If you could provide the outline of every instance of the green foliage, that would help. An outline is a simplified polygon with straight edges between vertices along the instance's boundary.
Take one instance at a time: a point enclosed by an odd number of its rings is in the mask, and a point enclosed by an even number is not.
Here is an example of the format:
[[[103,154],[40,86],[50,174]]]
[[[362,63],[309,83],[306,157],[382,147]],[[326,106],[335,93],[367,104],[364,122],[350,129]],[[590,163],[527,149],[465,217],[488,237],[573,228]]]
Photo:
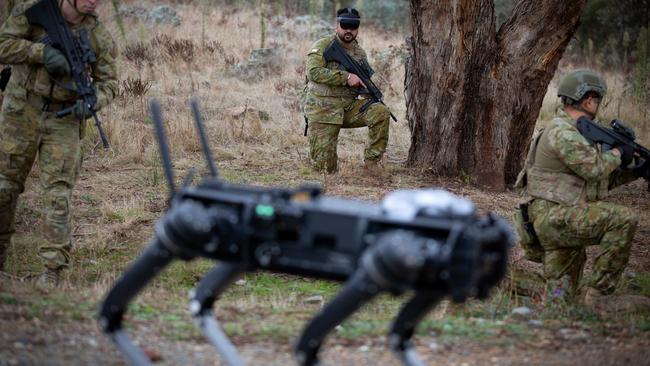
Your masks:
[[[648,8],[650,5],[650,0],[592,0],[587,3],[581,17],[581,25],[577,32],[577,36],[580,43],[583,44],[589,39],[593,39],[600,43],[612,36],[622,45],[626,32],[632,40],[636,40],[642,29],[647,26]]]
[[[638,294],[641,295],[645,296],[650,297],[650,274],[644,273],[638,273],[635,282],[636,286],[638,286]]]
[[[422,322],[418,328],[418,333],[433,333],[439,336],[443,339],[451,339],[459,337],[465,337],[484,340],[492,340],[496,342],[505,334],[515,335],[521,340],[531,337],[531,333],[530,329],[527,325],[518,323],[508,323],[501,321],[492,321],[480,318],[471,318],[451,316],[447,316],[437,320],[426,320]]]

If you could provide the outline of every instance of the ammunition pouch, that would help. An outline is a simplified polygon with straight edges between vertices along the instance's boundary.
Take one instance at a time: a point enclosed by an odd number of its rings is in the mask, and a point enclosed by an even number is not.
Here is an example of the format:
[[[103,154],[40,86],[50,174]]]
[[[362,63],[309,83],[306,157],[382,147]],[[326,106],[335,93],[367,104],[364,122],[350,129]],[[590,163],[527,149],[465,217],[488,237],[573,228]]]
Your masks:
[[[333,86],[309,81],[307,84],[307,89],[308,93],[314,96],[319,97],[335,97],[352,98],[356,98],[358,91],[352,88],[343,85]]]
[[[534,166],[527,170],[527,193],[534,198],[538,198],[561,204],[570,205],[575,205],[581,202],[586,202],[586,193],[585,191],[586,181],[580,177],[573,174],[546,169]]]
[[[519,205],[519,206],[515,211],[513,215],[513,226],[519,238],[519,242],[524,252],[524,257],[529,260],[538,263],[542,263],[544,254],[544,250],[540,243],[528,214],[528,209],[530,202],[526,202]]]

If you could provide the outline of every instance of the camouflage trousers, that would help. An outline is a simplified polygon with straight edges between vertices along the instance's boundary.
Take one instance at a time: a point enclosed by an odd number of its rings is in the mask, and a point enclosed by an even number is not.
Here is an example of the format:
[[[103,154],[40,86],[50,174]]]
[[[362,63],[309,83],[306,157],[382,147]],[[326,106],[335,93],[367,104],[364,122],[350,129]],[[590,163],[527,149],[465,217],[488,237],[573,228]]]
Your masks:
[[[389,135],[389,120],[390,116],[388,108],[384,105],[379,103],[374,103],[361,114],[360,110],[367,100],[361,99],[356,99],[347,105],[339,106],[327,106],[320,109],[306,107],[305,112],[309,121],[309,132],[310,160],[314,170],[332,173],[337,170],[337,147],[340,128],[355,128],[368,127],[368,139],[364,153],[364,161],[379,161],[385,152]]]
[[[24,191],[24,183],[37,157],[40,170],[39,174],[44,206],[44,226],[42,231],[45,241],[38,247],[38,254],[46,267],[54,269],[68,266],[71,246],[71,199],[72,191],[80,169],[81,161],[80,139],[83,134],[83,123],[70,117],[56,119],[53,112],[42,111],[43,100],[35,96],[28,98],[29,102],[6,94],[0,114],[0,256],[5,254],[15,229],[15,215],[18,196]]]
[[[614,291],[628,262],[632,240],[638,224],[638,218],[629,208],[605,202],[595,202],[571,206],[560,205],[536,198],[530,206],[529,211],[535,229],[545,253],[543,263],[544,275],[550,286],[559,291],[567,290],[569,297],[577,297],[583,285],[596,288],[604,294],[609,294]],[[601,250],[595,259],[591,275],[582,283],[583,270],[586,259],[586,246],[599,245]]]

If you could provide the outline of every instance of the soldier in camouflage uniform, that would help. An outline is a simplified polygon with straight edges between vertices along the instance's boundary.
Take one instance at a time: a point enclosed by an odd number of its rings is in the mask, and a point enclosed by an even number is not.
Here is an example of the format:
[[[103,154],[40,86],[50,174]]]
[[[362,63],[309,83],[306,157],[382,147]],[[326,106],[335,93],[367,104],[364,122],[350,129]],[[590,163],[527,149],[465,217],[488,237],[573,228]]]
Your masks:
[[[5,22],[14,6],[14,0],[3,0],[0,4],[0,26]],[[0,105],[1,107],[4,93],[4,89],[1,85],[6,83],[6,79],[10,74],[11,70],[10,66],[4,65],[0,63]]]
[[[78,95],[61,85],[71,81],[70,66],[62,53],[58,50],[41,42],[47,36],[42,28],[29,26],[24,12],[37,1],[25,1],[16,6],[0,30],[0,63],[12,64],[12,76],[7,87],[0,115],[0,266],[4,263],[6,252],[15,229],[15,214],[17,198],[24,189],[24,183],[37,157],[44,204],[44,241],[38,250],[45,267],[42,279],[49,283],[57,283],[62,269],[69,265],[71,244],[71,195],[81,164],[80,140],[82,139],[86,120],[92,113],[78,99]],[[60,2],[63,15],[75,35],[82,29],[86,29],[98,61],[91,66],[90,74],[98,97],[96,110],[106,106],[115,96],[117,91],[116,46],[108,31],[98,20],[95,11],[98,0],[64,0]],[[55,112],[74,105],[72,114],[62,118],[55,118]]]
[[[390,111],[383,103],[373,103],[361,114],[360,110],[367,100],[362,92],[364,85],[357,75],[341,70],[337,62],[327,62],[322,55],[332,42],[340,42],[351,57],[363,64],[368,65],[366,54],[356,41],[360,19],[357,9],[345,8],[337,12],[336,34],[318,40],[310,49],[306,63],[307,91],[304,113],[309,122],[309,133],[310,155],[312,166],[315,170],[333,173],[337,171],[337,145],[340,128],[353,128],[368,127],[368,141],[364,154],[365,168],[374,173],[381,173],[382,169],[378,164],[384,154],[388,140]]]
[[[582,286],[582,274],[586,258],[585,247],[591,245],[599,245],[601,250],[595,260],[590,278],[586,280],[586,304],[595,306],[599,299],[614,292],[629,258],[631,245],[638,223],[637,215],[626,207],[602,201],[607,195],[609,189],[637,178],[633,174],[620,168],[629,165],[633,158],[633,152],[618,146],[604,152],[601,146],[590,144],[576,128],[576,120],[583,116],[593,120],[598,112],[600,102],[607,92],[607,86],[603,79],[589,70],[577,70],[562,78],[557,94],[562,99],[563,109],[541,134],[534,137],[524,169],[520,174],[515,186],[526,190],[532,201],[528,206],[528,214],[541,248],[544,273],[551,291],[556,295],[567,294],[567,299],[576,299]]]

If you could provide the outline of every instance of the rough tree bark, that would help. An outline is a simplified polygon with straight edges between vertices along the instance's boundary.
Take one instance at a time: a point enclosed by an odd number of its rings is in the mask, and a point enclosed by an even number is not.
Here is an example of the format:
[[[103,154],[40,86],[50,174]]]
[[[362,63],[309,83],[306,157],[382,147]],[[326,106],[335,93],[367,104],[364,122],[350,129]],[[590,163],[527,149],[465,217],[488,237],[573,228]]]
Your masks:
[[[412,134],[408,165],[434,169],[436,173],[447,176],[470,175],[477,184],[501,190],[514,181],[523,161],[546,90],[565,48],[578,25],[580,14],[587,0],[550,0],[544,1],[518,0],[509,19],[496,32],[496,19],[492,0],[411,0],[412,32],[411,57],[407,64],[405,87],[407,117]]]

